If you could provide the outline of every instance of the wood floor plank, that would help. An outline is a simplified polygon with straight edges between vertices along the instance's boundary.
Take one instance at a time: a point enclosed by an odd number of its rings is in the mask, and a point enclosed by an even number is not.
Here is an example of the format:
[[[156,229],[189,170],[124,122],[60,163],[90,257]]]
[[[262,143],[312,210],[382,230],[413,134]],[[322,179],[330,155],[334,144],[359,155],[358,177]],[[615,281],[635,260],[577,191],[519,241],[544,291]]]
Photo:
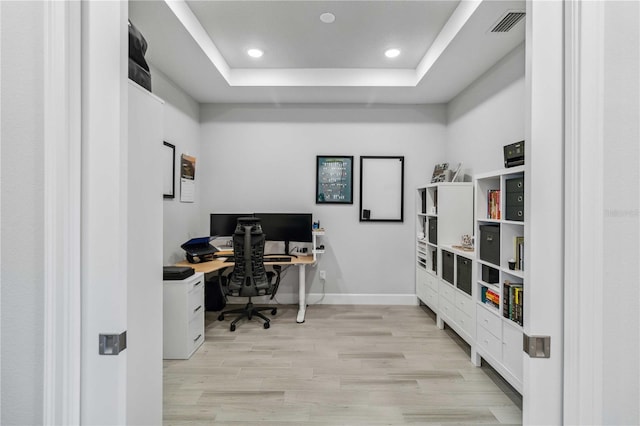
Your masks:
[[[205,344],[188,360],[165,360],[164,365],[164,425],[180,426],[193,425],[292,425],[315,426],[342,425],[392,425],[415,424],[452,426],[457,425],[522,424],[522,397],[490,368],[473,366],[470,361],[470,347],[449,329],[437,329],[433,315],[417,306],[312,305],[308,307],[305,324],[295,323],[297,306],[278,304],[278,313],[273,317],[270,329],[263,329],[261,320],[240,321],[235,332],[229,332],[230,315],[218,322],[216,312],[206,312]]]

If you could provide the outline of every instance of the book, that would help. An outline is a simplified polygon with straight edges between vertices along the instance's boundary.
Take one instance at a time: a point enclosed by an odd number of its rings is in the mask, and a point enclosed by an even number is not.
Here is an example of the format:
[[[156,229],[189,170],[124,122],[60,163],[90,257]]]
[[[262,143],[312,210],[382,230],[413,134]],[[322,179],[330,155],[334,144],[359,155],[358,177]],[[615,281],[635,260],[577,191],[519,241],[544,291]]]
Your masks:
[[[486,287],[482,287],[482,293],[481,298],[482,302],[496,309],[499,309],[500,301],[500,295],[494,291]]]
[[[446,182],[447,180],[447,172],[449,165],[448,163],[440,163],[435,165],[431,181],[431,183],[442,182]]]
[[[521,271],[525,269],[523,269],[524,263],[524,236],[516,236],[514,239],[514,247],[516,266],[515,264],[515,269]]]
[[[488,190],[487,197],[487,217],[490,219],[501,219],[500,198],[500,190],[494,190]]]
[[[503,286],[503,317],[507,318],[521,325],[522,325],[522,307],[523,283],[513,283],[508,280],[505,280]]]

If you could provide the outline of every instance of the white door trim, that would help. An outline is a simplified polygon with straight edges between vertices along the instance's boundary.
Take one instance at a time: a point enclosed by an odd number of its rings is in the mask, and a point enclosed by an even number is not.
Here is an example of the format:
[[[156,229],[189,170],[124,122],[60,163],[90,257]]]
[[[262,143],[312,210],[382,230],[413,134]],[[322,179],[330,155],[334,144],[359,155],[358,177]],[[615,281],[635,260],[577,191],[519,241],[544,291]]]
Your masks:
[[[45,425],[80,424],[81,307],[81,258],[80,254],[81,210],[80,187],[81,165],[80,39],[80,2],[47,1],[45,5],[44,22],[45,51],[44,60],[44,226],[44,262],[44,374],[43,421]]]
[[[603,321],[602,301],[603,289],[603,180],[604,170],[603,157],[603,77],[604,55],[603,47],[604,13],[602,2],[565,2],[566,35],[565,50],[566,89],[565,108],[566,112],[565,159],[565,237],[564,346],[564,424],[602,424],[603,355],[602,351]]]

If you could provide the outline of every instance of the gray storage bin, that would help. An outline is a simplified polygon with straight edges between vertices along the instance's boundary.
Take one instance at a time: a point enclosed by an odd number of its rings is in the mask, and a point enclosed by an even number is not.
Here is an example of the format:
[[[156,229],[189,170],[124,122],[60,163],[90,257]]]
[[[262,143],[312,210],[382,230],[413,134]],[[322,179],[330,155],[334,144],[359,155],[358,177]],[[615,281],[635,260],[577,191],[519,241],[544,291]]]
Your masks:
[[[457,288],[471,296],[472,289],[471,291],[472,282],[472,262],[470,259],[460,256],[458,256],[456,261],[457,265]]]
[[[450,252],[443,250],[442,253],[442,278],[453,285],[454,283],[454,254]]]
[[[479,227],[480,231],[480,252],[479,250],[480,259],[498,266],[500,265],[500,230],[499,225],[482,225]]]

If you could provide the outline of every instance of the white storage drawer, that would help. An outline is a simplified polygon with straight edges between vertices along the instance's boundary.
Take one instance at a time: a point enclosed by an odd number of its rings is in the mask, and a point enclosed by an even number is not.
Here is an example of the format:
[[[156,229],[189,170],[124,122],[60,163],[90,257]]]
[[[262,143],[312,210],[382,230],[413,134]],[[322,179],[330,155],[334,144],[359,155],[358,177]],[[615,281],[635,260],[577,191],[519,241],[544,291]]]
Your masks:
[[[473,310],[475,305],[471,297],[465,294],[460,291],[456,291],[455,296],[456,307],[464,313],[469,316],[473,316]]]
[[[502,339],[503,348],[502,355],[503,363],[508,370],[520,381],[522,381],[523,367],[523,353],[522,332],[518,326],[505,322],[503,329],[503,341]]]
[[[438,293],[431,288],[427,286],[426,295],[426,299],[425,303],[433,310],[436,311],[438,307]]]
[[[199,347],[199,346],[204,340],[204,329],[203,325],[204,321],[204,311],[199,311],[189,324],[189,332],[191,343],[191,348],[190,352],[193,352],[195,348]]]
[[[192,319],[200,312],[204,311],[204,285],[201,279],[198,286],[193,288],[189,295],[189,310]]]
[[[501,318],[497,315],[494,314],[483,307],[479,306],[476,311],[477,313],[477,322],[478,326],[481,326],[494,335],[497,339],[502,340],[502,329]]]
[[[427,272],[420,268],[416,268],[416,295],[422,302],[427,303]]]
[[[449,321],[455,321],[455,309],[454,304],[447,299],[441,298],[439,301],[439,314]]]
[[[501,346],[501,340],[488,331],[485,327],[481,326],[477,326],[477,333],[476,344],[487,354],[496,360],[496,361],[501,362],[502,357],[501,356],[502,349]]]
[[[456,291],[454,287],[450,284],[446,282],[441,280],[440,283],[440,294],[452,304],[456,303],[455,302],[455,293]]]
[[[428,272],[426,272],[426,280],[427,286],[431,288],[435,293],[438,293],[438,284],[439,280],[438,277]]]
[[[459,327],[471,337],[473,338],[474,334],[473,320],[471,316],[466,314],[465,312],[459,309],[456,309],[456,315],[455,320]]]

